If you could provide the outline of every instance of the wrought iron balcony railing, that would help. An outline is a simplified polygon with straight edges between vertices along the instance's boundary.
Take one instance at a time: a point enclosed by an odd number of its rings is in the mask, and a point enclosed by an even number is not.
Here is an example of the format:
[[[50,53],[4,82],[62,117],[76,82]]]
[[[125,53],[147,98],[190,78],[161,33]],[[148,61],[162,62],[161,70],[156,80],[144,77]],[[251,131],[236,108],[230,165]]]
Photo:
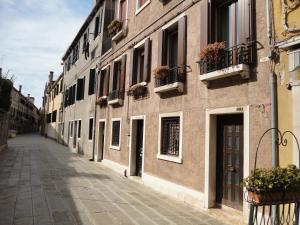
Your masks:
[[[156,88],[159,87],[170,84],[178,82],[180,82],[184,83],[185,81],[185,75],[184,75],[179,72],[180,68],[179,67],[175,67],[175,68],[170,69],[167,75],[161,78],[155,78],[155,86]]]
[[[110,92],[109,91],[108,101],[110,101],[118,99],[124,99],[124,91],[115,90]]]
[[[198,62],[200,66],[200,74],[204,74],[227,68],[234,65],[243,64],[250,65],[254,63],[253,55],[254,49],[254,45],[252,44],[247,45],[243,44],[242,44],[228,48],[226,48],[224,52],[217,58],[219,59],[209,60],[202,60]]]

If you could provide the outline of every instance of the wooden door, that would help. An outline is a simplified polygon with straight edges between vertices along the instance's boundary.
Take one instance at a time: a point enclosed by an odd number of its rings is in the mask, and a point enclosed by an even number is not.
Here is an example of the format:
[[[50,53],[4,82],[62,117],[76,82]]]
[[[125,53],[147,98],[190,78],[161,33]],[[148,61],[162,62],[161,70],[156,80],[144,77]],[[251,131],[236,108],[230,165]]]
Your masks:
[[[243,115],[238,114],[234,115],[219,116],[217,120],[217,178],[217,197],[216,195],[217,202],[242,211],[243,197],[243,190],[241,186],[241,183],[243,179]]]
[[[105,122],[100,122],[99,125],[99,133],[98,148],[98,160],[102,161],[103,159],[104,143],[104,138],[105,126]]]

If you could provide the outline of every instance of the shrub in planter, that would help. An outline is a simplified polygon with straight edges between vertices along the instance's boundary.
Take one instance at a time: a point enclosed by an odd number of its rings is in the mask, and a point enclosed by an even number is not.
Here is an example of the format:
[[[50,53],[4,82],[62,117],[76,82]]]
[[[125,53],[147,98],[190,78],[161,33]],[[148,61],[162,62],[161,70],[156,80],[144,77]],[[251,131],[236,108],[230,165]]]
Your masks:
[[[243,180],[243,186],[247,188],[248,193],[247,201],[256,204],[280,203],[299,202],[300,200],[300,170],[294,165],[290,165],[285,168],[278,167],[270,169],[257,169],[251,172],[250,176]]]
[[[12,81],[11,80],[0,77],[0,109],[1,109],[7,112],[9,111],[11,103],[11,92],[13,85]]]
[[[117,20],[114,20],[108,25],[107,30],[108,28],[108,32],[110,35],[114,35],[118,33],[122,28],[123,23],[121,21]]]
[[[209,44],[203,49],[199,52],[199,57],[200,61],[210,62],[214,62],[218,61],[221,57],[223,57],[225,50],[225,42],[214,42],[216,43]]]
[[[162,79],[169,75],[170,70],[169,66],[165,65],[163,66],[158,66],[155,70],[154,68],[153,74],[154,72],[154,77],[157,79]]]
[[[107,103],[107,96],[101,96],[103,97],[98,97],[96,100],[96,104],[102,106],[106,105]]]
[[[136,84],[130,87],[128,91],[128,95],[139,96],[145,95],[147,92],[147,88],[144,83],[140,83]]]

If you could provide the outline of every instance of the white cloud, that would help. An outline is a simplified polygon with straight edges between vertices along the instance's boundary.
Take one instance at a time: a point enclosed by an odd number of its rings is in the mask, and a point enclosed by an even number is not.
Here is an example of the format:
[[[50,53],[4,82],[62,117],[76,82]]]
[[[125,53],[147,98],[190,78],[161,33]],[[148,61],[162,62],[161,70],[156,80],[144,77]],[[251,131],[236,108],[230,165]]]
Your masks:
[[[4,71],[11,70],[11,73],[15,74],[16,79],[15,86],[23,84],[23,93],[29,93],[36,98],[36,105],[41,106],[44,85],[47,80],[48,72],[52,69],[58,77],[63,70],[60,64],[61,58],[78,31],[84,20],[91,9],[91,4],[80,0],[26,0],[22,1],[16,0],[0,0],[0,65]]]

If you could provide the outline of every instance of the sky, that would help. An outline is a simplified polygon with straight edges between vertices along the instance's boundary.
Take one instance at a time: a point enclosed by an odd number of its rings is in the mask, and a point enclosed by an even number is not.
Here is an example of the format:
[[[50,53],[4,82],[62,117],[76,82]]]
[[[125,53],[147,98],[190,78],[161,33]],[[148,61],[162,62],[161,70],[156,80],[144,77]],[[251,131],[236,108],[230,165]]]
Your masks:
[[[70,44],[93,7],[93,0],[0,0],[0,65],[4,74],[14,75],[14,86],[18,89],[19,85],[22,85],[22,92],[26,97],[28,93],[35,98],[35,103],[37,107],[41,107],[44,88],[48,78],[49,71],[54,71],[54,78],[57,78],[62,72],[61,59]]]

